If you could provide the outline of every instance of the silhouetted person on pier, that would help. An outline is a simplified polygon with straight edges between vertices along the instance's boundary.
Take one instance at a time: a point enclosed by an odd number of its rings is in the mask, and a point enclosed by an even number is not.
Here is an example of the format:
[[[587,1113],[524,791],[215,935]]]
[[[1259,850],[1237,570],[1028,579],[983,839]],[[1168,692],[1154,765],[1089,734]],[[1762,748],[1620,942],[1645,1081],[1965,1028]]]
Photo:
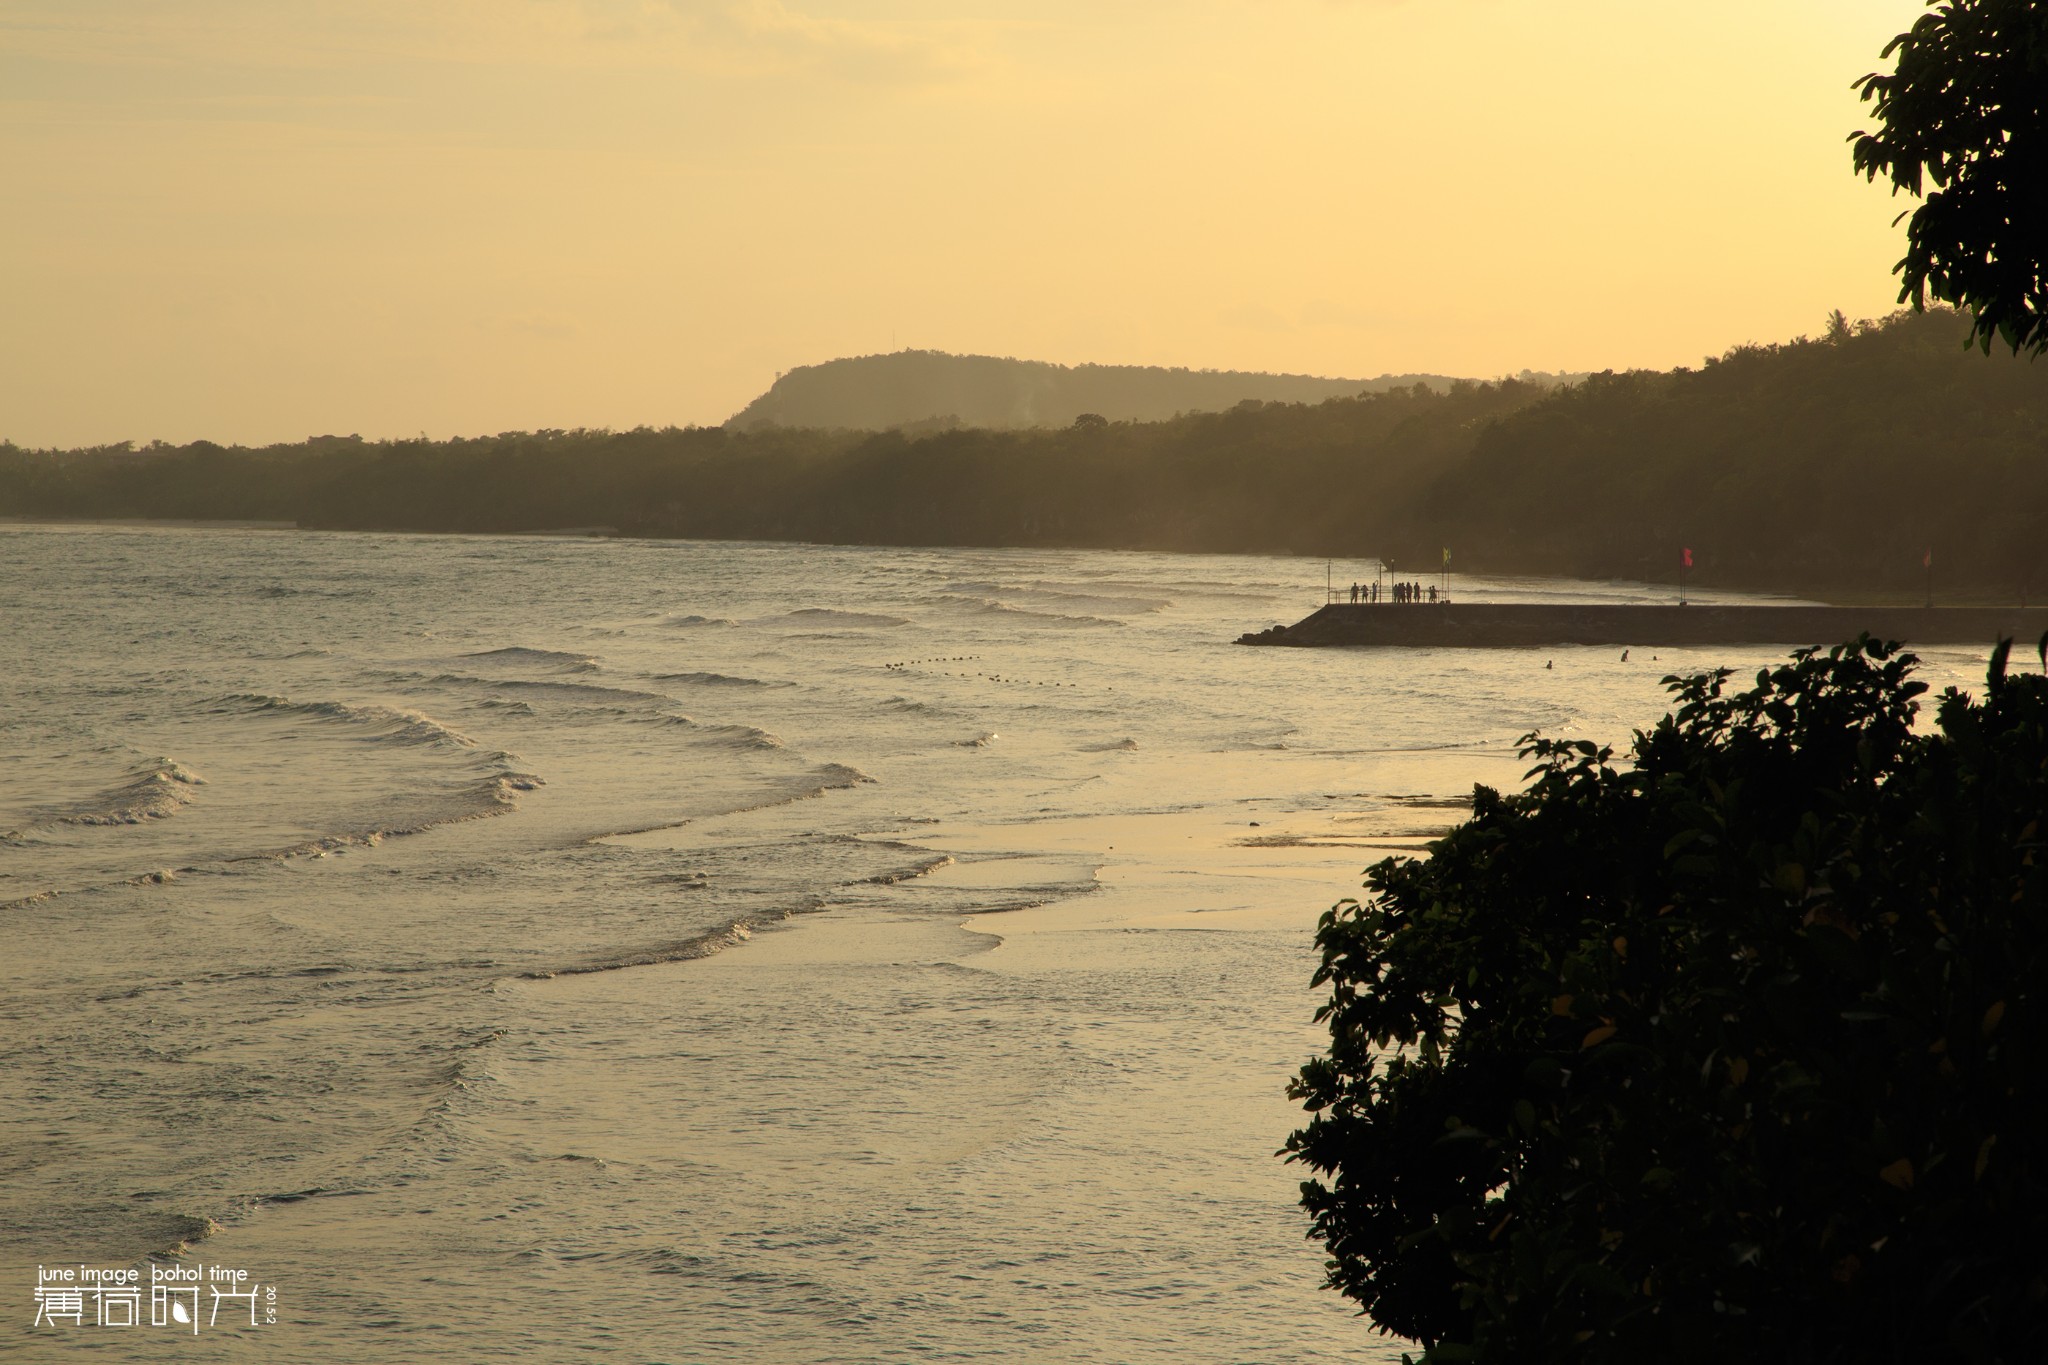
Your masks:
[[[1428,588],[1428,601],[1433,604],[1437,602],[1438,598],[1438,591],[1436,586],[1433,585]]]

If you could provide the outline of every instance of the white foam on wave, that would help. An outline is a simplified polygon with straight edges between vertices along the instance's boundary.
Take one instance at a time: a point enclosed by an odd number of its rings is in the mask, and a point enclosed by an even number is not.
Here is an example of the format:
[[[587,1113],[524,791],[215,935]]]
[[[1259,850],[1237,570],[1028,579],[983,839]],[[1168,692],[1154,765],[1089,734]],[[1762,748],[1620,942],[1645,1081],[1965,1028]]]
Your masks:
[[[428,808],[368,827],[331,833],[285,847],[225,860],[229,862],[283,862],[306,857],[319,858],[348,849],[377,847],[387,839],[410,836],[442,827],[509,813],[516,808],[519,794],[547,785],[541,776],[504,767],[495,767],[464,786],[454,790]],[[510,754],[497,753],[492,758],[507,763],[514,761]]]
[[[0,831],[0,840],[17,847],[31,847],[43,843],[33,832],[62,826],[106,827],[138,825],[171,817],[197,798],[196,788],[207,784],[204,778],[170,758],[155,758],[130,771],[117,785],[72,803],[30,810],[18,828]]]
[[[750,939],[757,928],[825,908],[824,899],[813,895],[775,910],[736,917],[717,927],[645,949],[551,968],[532,969],[518,974],[525,980],[544,980],[698,959],[710,956]]]
[[[423,712],[392,706],[327,699],[299,701],[267,694],[245,693],[222,697],[211,710],[280,719],[301,719],[332,726],[369,744],[441,749],[458,762],[461,775],[453,786],[441,786],[397,799],[388,811],[282,847],[217,860],[223,863],[322,855],[349,846],[373,846],[387,838],[503,813],[515,807],[519,794],[546,785],[540,776],[523,770],[522,760],[505,750],[481,748],[472,737]],[[191,799],[190,789],[204,780],[171,760],[160,760],[122,786],[75,811],[58,813],[69,823],[130,823],[167,814]],[[143,881],[164,879],[155,872]]]
[[[743,724],[700,724],[683,717],[675,717],[676,721],[693,729],[698,735],[714,744],[733,749],[750,750],[782,749],[786,746],[780,737],[761,728]]]
[[[923,858],[906,868],[881,873],[863,879],[864,884],[882,886],[895,886],[927,876],[936,871],[955,865],[957,860],[951,854],[935,854]]]
[[[157,758],[126,775],[126,781],[71,806],[38,811],[27,826],[46,825],[106,826],[131,825],[169,817],[197,798],[195,788],[205,785],[205,779],[169,758]]]
[[[61,886],[49,886],[0,902],[0,911],[17,911],[58,897],[99,890],[112,885],[148,887],[168,885],[189,872],[228,872],[238,864],[281,863],[303,858],[320,858],[353,848],[374,848],[390,838],[407,836],[446,826],[510,813],[516,808],[520,795],[546,785],[542,776],[520,770],[516,756],[502,751],[485,751],[471,747],[465,750],[470,775],[458,785],[429,793],[414,793],[396,802],[391,810],[364,823],[276,847],[237,853],[215,852],[201,854],[188,863]],[[76,818],[69,822],[83,824],[127,823],[112,819]]]

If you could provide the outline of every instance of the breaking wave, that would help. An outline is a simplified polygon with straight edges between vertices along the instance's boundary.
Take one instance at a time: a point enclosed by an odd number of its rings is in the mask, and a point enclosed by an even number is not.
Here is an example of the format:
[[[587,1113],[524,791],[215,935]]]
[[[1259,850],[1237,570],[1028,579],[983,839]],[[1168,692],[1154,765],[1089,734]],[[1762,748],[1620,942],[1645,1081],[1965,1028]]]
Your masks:
[[[689,727],[698,736],[717,746],[739,750],[764,750],[785,748],[784,743],[780,737],[761,728],[743,724],[700,724],[685,717],[672,717],[674,723]]]
[[[126,780],[75,805],[38,812],[30,823],[93,826],[131,825],[169,817],[196,798],[195,788],[206,784],[203,778],[169,758],[157,758],[126,776]]]
[[[957,860],[950,854],[937,854],[925,858],[906,868],[874,875],[863,879],[865,885],[894,886],[926,876],[935,871],[954,865]]]
[[[737,916],[711,929],[637,950],[554,967],[529,970],[518,974],[524,980],[543,980],[705,958],[749,940],[757,929],[825,909],[829,902],[822,896],[808,895],[776,909]]]
[[[444,793],[405,814],[395,813],[370,825],[323,835],[281,848],[225,859],[225,863],[280,862],[306,857],[323,857],[343,849],[376,847],[388,839],[413,835],[446,826],[508,813],[516,807],[519,794],[547,785],[542,777],[503,766],[495,766],[465,785]],[[508,764],[514,760],[510,754],[498,753],[489,756],[495,764]]]
[[[214,710],[277,715],[296,715],[319,721],[345,724],[367,732],[368,737],[385,742],[413,745],[441,745],[473,749],[475,741],[467,735],[421,712],[372,704],[355,704],[329,700],[301,702],[271,695],[243,693],[226,696]]]

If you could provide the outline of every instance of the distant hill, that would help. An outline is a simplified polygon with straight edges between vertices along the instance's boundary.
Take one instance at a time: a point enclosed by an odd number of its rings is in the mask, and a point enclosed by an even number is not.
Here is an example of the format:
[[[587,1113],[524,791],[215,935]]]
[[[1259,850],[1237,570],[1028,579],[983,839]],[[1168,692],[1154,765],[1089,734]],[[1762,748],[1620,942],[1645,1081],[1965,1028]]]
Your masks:
[[[725,425],[738,430],[774,426],[829,429],[933,431],[964,427],[1003,429],[1067,426],[1088,412],[1112,421],[1160,421],[1182,413],[1226,410],[1244,401],[1308,403],[1422,384],[1441,393],[1455,381],[1441,375],[1413,374],[1366,380],[1295,375],[1096,364],[1073,365],[907,349],[891,354],[845,358],[790,370]]]

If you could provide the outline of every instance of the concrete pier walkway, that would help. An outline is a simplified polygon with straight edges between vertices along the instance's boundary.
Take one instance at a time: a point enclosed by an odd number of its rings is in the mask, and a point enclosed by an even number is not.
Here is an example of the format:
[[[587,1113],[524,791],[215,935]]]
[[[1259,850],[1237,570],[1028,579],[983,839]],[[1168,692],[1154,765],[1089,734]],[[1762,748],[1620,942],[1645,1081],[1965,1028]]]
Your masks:
[[[1961,644],[1989,646],[2002,635],[2029,649],[2048,631],[2048,608],[1989,607],[1553,604],[1502,603],[1372,604],[1334,603],[1298,622],[1239,637],[1239,644],[1298,646],[1520,647],[1577,644],[1626,646],[1744,644],[1796,647],[1842,643],[1863,634],[1910,644]]]

